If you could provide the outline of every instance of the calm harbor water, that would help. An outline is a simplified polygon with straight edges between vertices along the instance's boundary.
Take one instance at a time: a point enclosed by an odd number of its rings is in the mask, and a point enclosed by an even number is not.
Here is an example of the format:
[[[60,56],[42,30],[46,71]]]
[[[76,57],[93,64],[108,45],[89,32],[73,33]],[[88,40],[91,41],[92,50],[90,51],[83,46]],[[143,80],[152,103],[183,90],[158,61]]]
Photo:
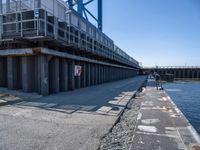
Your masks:
[[[166,91],[173,100],[174,102],[179,108],[190,122],[200,135],[200,82],[174,82],[172,83],[167,83],[163,84],[163,86]]]

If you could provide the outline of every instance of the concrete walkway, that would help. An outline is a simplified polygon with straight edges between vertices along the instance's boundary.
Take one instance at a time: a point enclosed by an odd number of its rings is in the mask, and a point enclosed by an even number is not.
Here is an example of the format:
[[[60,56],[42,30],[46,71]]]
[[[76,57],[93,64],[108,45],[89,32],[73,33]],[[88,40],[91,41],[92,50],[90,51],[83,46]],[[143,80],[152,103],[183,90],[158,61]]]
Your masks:
[[[16,101],[11,100],[11,102],[3,100],[0,106],[0,149],[3,150],[36,150],[76,150],[81,149],[86,150],[93,150],[98,148],[100,142],[100,138],[106,133],[107,133],[119,117],[120,114],[127,104],[130,99],[145,80],[145,77],[138,77],[134,78],[105,84],[77,90],[69,92],[57,94],[41,98],[27,99],[17,98]],[[1,95],[6,93],[0,92]]]
[[[149,80],[148,85],[149,85],[145,90],[141,98],[141,107],[140,112],[137,117],[138,121],[133,140],[131,149],[134,150],[192,150],[199,150],[200,148],[197,144],[200,144],[200,139],[197,133],[184,116],[165,92],[166,91],[160,91],[156,90],[155,86],[155,82]]]

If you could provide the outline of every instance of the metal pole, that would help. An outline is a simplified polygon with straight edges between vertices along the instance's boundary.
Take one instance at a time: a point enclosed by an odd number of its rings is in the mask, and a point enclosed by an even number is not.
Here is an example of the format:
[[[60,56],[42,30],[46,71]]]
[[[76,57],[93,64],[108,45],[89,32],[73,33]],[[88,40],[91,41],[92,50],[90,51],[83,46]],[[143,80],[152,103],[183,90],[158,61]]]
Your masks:
[[[68,1],[68,5],[71,10],[73,6],[73,0],[68,0],[67,3]]]
[[[10,12],[10,0],[6,0],[6,11],[7,13]]]
[[[2,0],[0,0],[0,13],[1,15],[3,11],[2,8]]]
[[[102,20],[103,16],[103,7],[102,0],[98,0],[98,27],[101,32],[103,30],[102,23],[103,25],[103,20],[102,22],[103,18]]]
[[[83,4],[83,0],[78,0],[77,3],[77,7],[78,13],[81,15],[79,16],[83,16],[83,8],[84,8]]]

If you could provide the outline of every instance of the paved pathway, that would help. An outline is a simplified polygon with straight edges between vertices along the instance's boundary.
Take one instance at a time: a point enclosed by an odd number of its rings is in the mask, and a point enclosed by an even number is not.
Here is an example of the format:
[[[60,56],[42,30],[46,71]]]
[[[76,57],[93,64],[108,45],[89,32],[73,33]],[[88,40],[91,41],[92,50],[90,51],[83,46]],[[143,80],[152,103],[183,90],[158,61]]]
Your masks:
[[[118,118],[120,114],[125,107],[129,100],[135,93],[135,92],[141,85],[144,81],[146,77],[138,77],[129,79],[86,88],[64,93],[57,94],[41,98],[27,99],[20,98],[20,96],[13,101],[2,97],[0,101],[0,150],[40,150],[73,150],[84,149],[90,150],[97,149],[99,145],[100,139],[103,135],[109,131]],[[0,92],[0,94],[5,94],[5,90],[4,92]]]
[[[148,81],[148,86],[145,90],[141,99],[141,107],[140,112],[137,117],[138,121],[134,136],[133,135],[133,140],[131,149],[134,150],[191,150],[200,150],[200,147],[196,145],[200,144],[200,139],[197,133],[184,116],[165,92],[166,91],[160,91],[156,90],[155,86],[155,82]]]

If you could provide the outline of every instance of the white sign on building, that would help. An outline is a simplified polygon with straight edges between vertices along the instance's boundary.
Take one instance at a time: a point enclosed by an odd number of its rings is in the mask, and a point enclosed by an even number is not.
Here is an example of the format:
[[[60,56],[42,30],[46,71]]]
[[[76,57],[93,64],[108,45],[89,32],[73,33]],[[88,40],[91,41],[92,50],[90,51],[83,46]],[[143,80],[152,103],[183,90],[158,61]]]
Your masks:
[[[75,65],[75,76],[81,76],[82,70],[82,66],[79,65]]]

